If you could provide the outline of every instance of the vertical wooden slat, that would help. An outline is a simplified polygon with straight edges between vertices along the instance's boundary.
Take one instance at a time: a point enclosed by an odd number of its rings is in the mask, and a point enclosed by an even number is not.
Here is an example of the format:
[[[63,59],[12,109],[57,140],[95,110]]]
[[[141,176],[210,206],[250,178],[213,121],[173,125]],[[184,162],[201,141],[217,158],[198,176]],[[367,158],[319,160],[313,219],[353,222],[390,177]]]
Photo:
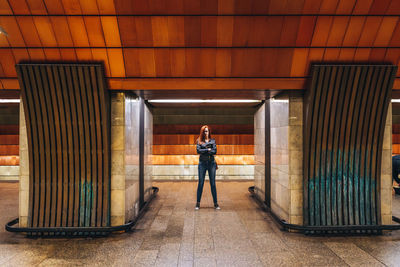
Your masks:
[[[52,216],[50,226],[53,227],[57,225],[56,220],[58,214],[57,211],[58,196],[57,192],[57,177],[62,176],[62,161],[61,140],[60,119],[60,115],[55,86],[52,69],[51,67],[47,66],[46,69],[49,82],[49,92],[51,96],[50,102],[52,103],[53,107],[53,114],[54,112],[53,118],[55,130],[55,135],[54,154],[54,162],[53,166],[52,189],[52,205],[51,210]]]

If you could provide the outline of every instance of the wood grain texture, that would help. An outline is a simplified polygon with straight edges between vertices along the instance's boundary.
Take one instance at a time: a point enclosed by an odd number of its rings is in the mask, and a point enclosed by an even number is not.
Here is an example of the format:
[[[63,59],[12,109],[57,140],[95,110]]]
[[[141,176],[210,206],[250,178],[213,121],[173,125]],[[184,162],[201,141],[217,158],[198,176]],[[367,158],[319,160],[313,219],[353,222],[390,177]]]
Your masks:
[[[379,211],[380,207],[378,203],[381,166],[381,158],[384,127],[394,79],[397,69],[393,65],[314,65],[312,72],[313,76],[310,88],[305,97],[304,184],[305,195],[304,200],[304,225],[376,225],[380,222]]]
[[[33,227],[58,226],[70,227],[75,226],[109,226],[110,170],[109,116],[108,100],[103,73],[100,65],[68,64],[21,64],[17,67],[26,117],[28,144],[30,177],[29,226]]]

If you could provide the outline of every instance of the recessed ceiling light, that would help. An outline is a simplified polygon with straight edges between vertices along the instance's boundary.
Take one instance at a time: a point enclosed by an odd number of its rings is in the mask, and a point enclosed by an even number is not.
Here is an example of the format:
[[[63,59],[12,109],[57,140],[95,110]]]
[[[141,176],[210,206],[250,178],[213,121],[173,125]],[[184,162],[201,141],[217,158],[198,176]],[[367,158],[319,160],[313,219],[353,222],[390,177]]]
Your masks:
[[[20,103],[20,99],[0,99],[0,103]]]
[[[8,36],[8,33],[4,30],[5,29],[0,26],[0,34],[5,34],[3,35]]]
[[[229,100],[207,99],[203,100],[197,99],[159,99],[155,100],[150,100],[147,102],[154,103],[259,103],[262,101],[260,100],[247,100],[249,99],[243,100]]]

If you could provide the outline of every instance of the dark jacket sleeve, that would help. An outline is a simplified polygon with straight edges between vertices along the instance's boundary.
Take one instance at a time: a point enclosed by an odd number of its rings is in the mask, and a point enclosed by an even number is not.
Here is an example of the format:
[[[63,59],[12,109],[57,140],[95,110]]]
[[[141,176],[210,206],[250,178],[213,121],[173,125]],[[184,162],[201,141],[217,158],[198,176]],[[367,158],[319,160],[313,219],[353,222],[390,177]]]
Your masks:
[[[216,143],[214,139],[212,139],[212,147],[210,152],[209,150],[209,154],[214,155],[217,153],[217,148]]]
[[[202,148],[201,144],[197,144],[197,153],[200,154],[207,154],[208,152],[208,148]]]

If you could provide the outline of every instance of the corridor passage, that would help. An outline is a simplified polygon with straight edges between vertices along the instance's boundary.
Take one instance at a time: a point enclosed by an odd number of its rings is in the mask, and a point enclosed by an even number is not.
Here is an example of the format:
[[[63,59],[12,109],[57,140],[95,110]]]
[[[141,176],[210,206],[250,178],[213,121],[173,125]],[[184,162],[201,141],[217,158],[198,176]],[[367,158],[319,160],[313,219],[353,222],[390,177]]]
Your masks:
[[[249,182],[217,182],[218,195],[221,210],[215,211],[212,207],[212,201],[208,181],[205,185],[200,211],[194,211],[196,182],[160,182],[154,184],[160,188],[159,194],[133,232],[113,235],[106,238],[88,239],[27,239],[23,235],[5,232],[4,223],[18,216],[18,183],[0,183],[0,266],[174,266],[353,266],[400,266],[400,232],[387,233],[383,236],[363,237],[308,237],[300,234],[281,232],[269,216],[261,210],[251,198],[246,188],[253,184]]]

